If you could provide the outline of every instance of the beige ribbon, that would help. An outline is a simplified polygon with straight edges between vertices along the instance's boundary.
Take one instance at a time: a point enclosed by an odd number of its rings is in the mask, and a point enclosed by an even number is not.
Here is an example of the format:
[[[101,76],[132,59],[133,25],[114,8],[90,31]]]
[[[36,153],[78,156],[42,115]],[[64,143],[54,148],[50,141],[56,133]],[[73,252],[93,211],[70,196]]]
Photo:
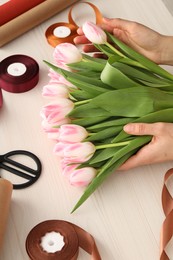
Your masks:
[[[165,250],[167,246],[173,235],[173,199],[166,185],[166,183],[168,180],[173,174],[173,167],[166,172],[166,173],[164,177],[164,183],[162,191],[162,204],[164,213],[166,218],[165,219],[162,226],[161,235],[161,244],[160,249],[161,251],[160,256],[160,260],[169,260],[169,258]]]

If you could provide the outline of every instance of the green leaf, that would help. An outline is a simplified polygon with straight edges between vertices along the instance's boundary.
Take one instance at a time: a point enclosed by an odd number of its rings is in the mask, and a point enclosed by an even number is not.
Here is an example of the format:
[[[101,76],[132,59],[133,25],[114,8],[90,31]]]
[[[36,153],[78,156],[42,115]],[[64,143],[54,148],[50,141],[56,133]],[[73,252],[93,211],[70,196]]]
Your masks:
[[[134,120],[134,118],[121,118],[119,119],[109,120],[105,122],[93,125],[87,128],[87,130],[93,130],[102,128],[106,128],[112,126],[119,126],[124,125]]]
[[[89,55],[83,53],[82,55],[84,60],[89,61],[100,63],[104,65],[106,64],[106,60],[101,58],[96,58]]]
[[[116,54],[115,55],[115,51],[114,53],[110,48],[105,45],[101,44],[94,44],[95,47],[107,56],[109,57],[114,56],[116,56],[117,60],[121,58],[121,56],[120,56]]]
[[[113,165],[108,169],[104,171],[105,172],[101,175],[95,177],[91,183],[86,189],[84,192],[84,193],[76,204],[71,213],[72,213],[82,205],[89,197],[104,181],[109,175],[113,173],[114,169],[115,170],[127,160],[133,153],[134,152],[130,152],[124,156],[120,159]]]
[[[101,108],[96,108],[96,106],[90,103],[88,104],[81,105],[79,106],[74,108],[68,115],[70,117],[75,118],[94,117],[109,117],[110,115],[110,113]]]
[[[122,126],[113,126],[115,127],[110,127],[100,131],[94,134],[93,135],[86,138],[87,141],[96,141],[99,140],[97,141],[101,140],[100,141],[106,138],[108,138],[114,136],[119,133],[122,129]]]
[[[143,80],[146,81],[163,85],[163,82],[166,85],[168,85],[168,83],[167,81],[162,79],[162,78],[157,77],[151,73],[147,73],[149,72],[147,70],[137,69],[125,64],[123,64],[119,62],[114,62],[112,65],[112,66],[117,68],[118,69],[123,73],[126,75],[132,77],[130,78],[135,78],[139,80]]]
[[[100,151],[97,151],[100,153],[96,153],[90,160],[89,165],[92,165],[93,167],[93,164],[103,161],[104,161],[115,155],[115,153],[121,148],[119,147],[114,147],[112,148],[106,148]]]
[[[68,64],[68,68],[69,67],[73,69],[80,70],[97,71],[101,72],[103,70],[104,66],[104,64],[92,61],[81,61],[79,62]]]
[[[73,119],[72,122],[74,124],[80,125],[85,127],[95,124],[99,122],[102,122],[106,120],[107,119],[109,119],[109,117],[105,117],[101,116],[96,118],[91,117],[87,117],[78,119]]]
[[[140,86],[142,87],[136,87],[111,91],[102,94],[91,100],[90,104],[92,104],[109,112],[113,116],[136,117],[140,117],[145,115],[159,110],[168,108],[172,107],[173,101],[173,96],[163,92],[157,89],[148,88]]]
[[[70,92],[71,97],[75,98],[75,100],[79,100],[77,101],[82,100],[90,99],[96,96],[83,90],[75,89],[74,88],[72,92]]]
[[[106,92],[107,90],[101,87],[99,87],[90,83],[84,82],[86,81],[81,81],[77,79],[72,78],[68,78],[69,81],[74,85],[80,89],[85,91],[87,92],[94,97],[98,95]]]
[[[117,152],[112,158],[110,161],[109,161],[104,165],[99,173],[100,176],[106,169],[110,167],[118,160],[123,156],[129,152],[135,150],[133,149],[139,148],[145,144],[146,144],[150,141],[152,137],[148,135],[149,136],[137,136],[133,139],[131,141],[130,140],[128,145],[124,146],[120,149]]]
[[[104,89],[104,88],[108,88],[109,89],[110,87],[103,83],[101,80],[95,79],[91,77],[90,76],[90,75],[85,76],[77,74],[77,73],[72,72],[59,68],[56,66],[46,61],[44,61],[46,64],[56,72],[63,76],[70,82],[71,79],[75,80],[75,79],[79,81],[84,83],[88,83],[94,86],[100,87]]]
[[[139,86],[139,84],[132,80],[123,73],[118,69],[111,64],[115,63],[115,59],[117,59],[113,56],[109,58],[105,67],[101,74],[101,78],[102,82],[112,87],[113,88],[117,89],[128,88],[132,87]]]
[[[173,79],[173,75],[168,72],[161,67],[156,64],[147,58],[137,52],[122,42],[114,36],[109,33],[107,33],[109,39],[119,47],[123,53],[127,54],[130,57],[135,60],[139,62],[144,66],[149,69],[154,73],[155,73],[164,78],[168,79],[172,81]]]

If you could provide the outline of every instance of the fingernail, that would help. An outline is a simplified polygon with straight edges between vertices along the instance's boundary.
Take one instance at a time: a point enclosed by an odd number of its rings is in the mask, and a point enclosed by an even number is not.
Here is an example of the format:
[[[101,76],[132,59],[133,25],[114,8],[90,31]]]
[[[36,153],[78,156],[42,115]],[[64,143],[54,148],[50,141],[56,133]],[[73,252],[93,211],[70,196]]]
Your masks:
[[[125,132],[129,133],[133,131],[133,125],[132,124],[128,124],[124,126],[123,129]]]

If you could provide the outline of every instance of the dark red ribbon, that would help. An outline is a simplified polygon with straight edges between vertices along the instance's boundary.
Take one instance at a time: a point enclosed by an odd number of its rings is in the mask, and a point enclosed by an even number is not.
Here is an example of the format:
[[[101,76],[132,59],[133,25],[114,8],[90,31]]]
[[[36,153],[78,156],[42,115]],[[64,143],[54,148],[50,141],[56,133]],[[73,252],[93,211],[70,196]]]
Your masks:
[[[6,58],[4,60],[0,62],[0,106],[1,108],[3,102],[2,93],[2,89],[8,92],[15,93],[20,93],[28,91],[35,87],[37,85],[39,78],[39,68],[38,64],[34,59],[30,57],[25,55],[17,54],[18,55],[13,55]],[[26,69],[26,70],[23,74],[19,76],[15,76],[8,73],[8,67],[14,63],[21,63],[25,65]]]

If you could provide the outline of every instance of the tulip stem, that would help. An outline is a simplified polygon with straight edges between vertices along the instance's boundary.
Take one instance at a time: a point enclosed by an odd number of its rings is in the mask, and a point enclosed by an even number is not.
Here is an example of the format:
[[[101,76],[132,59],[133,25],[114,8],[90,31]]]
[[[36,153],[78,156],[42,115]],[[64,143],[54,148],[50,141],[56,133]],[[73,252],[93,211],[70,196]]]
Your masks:
[[[92,136],[96,134],[97,133],[88,133],[88,136]]]
[[[108,144],[100,145],[96,146],[96,150],[100,149],[109,148],[123,146],[127,145],[131,142],[129,141],[125,141],[123,142]]]
[[[86,100],[78,101],[74,103],[75,105],[75,106],[88,103],[93,99],[88,99]]]
[[[122,57],[127,57],[115,48],[108,42],[106,42],[106,45],[117,54]]]

